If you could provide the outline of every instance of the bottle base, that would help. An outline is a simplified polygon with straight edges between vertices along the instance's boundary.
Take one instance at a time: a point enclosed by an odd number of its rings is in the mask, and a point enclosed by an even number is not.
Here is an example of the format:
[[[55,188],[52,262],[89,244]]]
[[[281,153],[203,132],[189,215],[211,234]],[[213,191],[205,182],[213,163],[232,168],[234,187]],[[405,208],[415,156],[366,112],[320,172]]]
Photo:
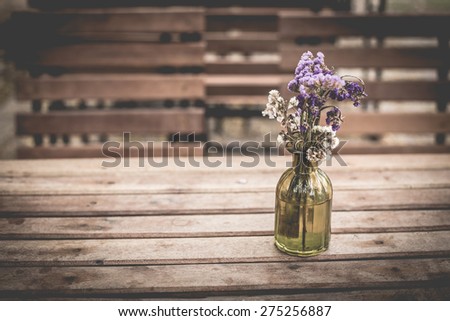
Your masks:
[[[325,246],[317,249],[306,251],[291,250],[282,244],[275,240],[275,244],[276,248],[282,252],[292,256],[306,257],[315,256],[320,254],[328,250],[328,246]]]

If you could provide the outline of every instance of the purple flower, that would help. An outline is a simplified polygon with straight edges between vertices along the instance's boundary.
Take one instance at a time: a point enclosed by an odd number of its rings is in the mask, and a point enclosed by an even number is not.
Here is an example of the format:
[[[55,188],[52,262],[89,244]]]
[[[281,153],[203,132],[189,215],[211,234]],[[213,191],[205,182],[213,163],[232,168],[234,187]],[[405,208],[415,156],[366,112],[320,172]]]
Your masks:
[[[364,91],[364,89],[359,83],[351,81],[346,81],[345,85],[344,87],[347,92],[348,98],[352,101],[354,102],[353,106],[358,107],[360,104],[361,99],[365,98],[367,95]]]
[[[331,127],[334,132],[335,130],[335,132],[339,130],[340,129],[340,125],[336,123],[333,123]]]
[[[340,109],[336,107],[334,107],[329,111],[328,111],[326,115],[327,115],[326,122],[327,125],[331,125],[333,131],[335,131],[339,130],[342,122],[342,118]]]
[[[293,107],[297,109],[296,112],[287,115],[285,125],[287,129],[299,133],[308,133],[316,127],[323,128],[318,132],[334,134],[340,128],[343,121],[341,112],[339,108],[333,106],[330,110],[327,105],[326,121],[327,127],[316,125],[322,109],[326,104],[329,99],[338,101],[351,100],[356,107],[360,105],[362,99],[368,95],[364,91],[364,86],[362,82],[347,79],[336,75],[334,69],[328,67],[325,63],[323,52],[318,52],[315,57],[310,51],[303,53],[297,65],[292,79],[288,84],[289,91],[296,93],[297,102],[290,103],[288,110]],[[334,146],[334,143],[327,142],[328,146]]]
[[[287,87],[289,91],[294,92],[297,90],[298,86],[298,85],[295,79],[291,80],[288,84],[288,87]]]

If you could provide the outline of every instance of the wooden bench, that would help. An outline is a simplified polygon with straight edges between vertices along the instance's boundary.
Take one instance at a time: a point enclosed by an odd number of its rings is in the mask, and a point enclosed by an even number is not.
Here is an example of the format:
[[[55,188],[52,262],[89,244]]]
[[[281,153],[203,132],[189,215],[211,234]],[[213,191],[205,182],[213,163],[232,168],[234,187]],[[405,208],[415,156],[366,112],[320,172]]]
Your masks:
[[[247,6],[223,8],[224,2],[212,4],[201,3],[206,9],[129,8],[109,9],[69,9],[53,11],[19,13],[14,20],[18,27],[27,20],[45,35],[26,45],[37,50],[27,50],[24,46],[16,47],[19,66],[31,71],[35,78],[26,77],[18,80],[19,98],[33,100],[34,110],[39,110],[42,99],[55,100],[58,104],[62,98],[100,99],[99,108],[104,100],[160,101],[159,106],[189,106],[205,102],[208,107],[205,116],[221,119],[225,117],[260,117],[260,109],[265,103],[268,91],[278,87],[287,97],[286,85],[302,52],[307,50],[325,52],[327,64],[345,68],[375,70],[376,77],[366,78],[370,103],[421,101],[436,102],[438,112],[408,113],[372,111],[368,112],[346,112],[346,120],[341,132],[348,138],[373,136],[378,137],[385,133],[436,134],[436,144],[418,145],[384,145],[374,141],[351,142],[340,152],[355,153],[380,152],[446,152],[450,149],[445,143],[445,136],[449,131],[449,115],[445,112],[449,97],[449,84],[447,76],[449,64],[448,46],[449,32],[443,25],[449,25],[448,15],[379,15],[357,16],[342,13],[338,15],[307,13],[303,10],[282,10],[293,5],[286,1],[279,8]],[[431,69],[437,72],[437,80],[415,79],[385,81],[382,72],[395,68],[411,70]],[[435,41],[435,46],[394,47],[385,45],[385,37],[409,38],[420,37]],[[147,23],[154,12],[164,12],[174,18],[175,24],[167,26],[167,16],[161,15]],[[270,62],[251,59],[264,51],[276,58]],[[349,37],[358,37],[360,44],[352,47],[340,45]],[[228,60],[226,56],[233,52],[239,52],[244,59],[237,61]],[[210,54],[219,53],[224,59],[213,60],[203,59]],[[53,1],[33,1],[35,5],[50,5]],[[116,1],[118,5],[133,5],[137,3]],[[102,7],[102,1],[97,1],[89,5]],[[78,6],[89,6],[88,2],[80,1]],[[74,2],[64,2],[66,6],[76,6]],[[37,133],[37,140],[48,133]],[[346,10],[342,5],[331,10]],[[132,107],[141,103],[128,102]],[[43,72],[54,76],[40,76]],[[26,136],[33,132],[19,132]],[[171,0],[167,5],[179,3]],[[206,74],[197,74],[204,69]]]
[[[278,32],[279,22],[278,13],[285,8],[296,11],[315,13],[326,10],[334,12],[350,10],[350,1],[343,1],[266,1],[254,3],[233,3],[234,7],[207,8],[206,15],[206,31],[207,55],[205,61],[206,76],[207,117],[214,119],[214,128],[209,129],[219,134],[223,133],[223,118],[235,117],[244,118],[243,130],[246,134],[250,125],[247,120],[250,115],[260,115],[259,111],[265,102],[268,91],[279,86],[274,75],[279,74]]]
[[[281,10],[288,8],[297,12],[316,12],[327,10],[336,11],[350,11],[350,1],[343,1],[282,1],[274,2],[266,1],[254,3],[232,3],[237,6],[222,8],[208,8],[206,12],[206,31],[207,53],[216,55],[215,59],[207,60],[205,66],[208,77],[206,83],[208,104],[239,105],[248,105],[261,104],[260,97],[255,97],[255,86],[247,83],[243,87],[240,80],[249,77],[260,77],[260,75],[271,75],[279,72],[278,38],[279,19],[278,15]]]
[[[29,11],[14,13],[9,27],[16,32],[18,40],[10,45],[10,54],[18,68],[27,71],[17,78],[17,97],[22,100],[32,100],[34,113],[17,115],[17,134],[22,135],[34,135],[36,147],[21,147],[17,155],[22,158],[32,157],[101,156],[100,145],[71,147],[69,143],[70,134],[83,134],[83,141],[88,142],[86,134],[102,134],[103,142],[106,134],[120,134],[124,132],[140,134],[169,135],[179,133],[187,135],[193,133],[205,135],[204,114],[204,83],[199,73],[203,70],[203,58],[205,45],[201,38],[204,27],[204,11],[200,9],[184,8],[132,8],[116,9],[55,10],[51,12]],[[66,101],[76,99],[76,106],[68,107]],[[63,137],[64,146],[55,145],[59,136]],[[42,106],[42,101],[49,101],[47,113]],[[122,105],[136,107],[132,111],[118,107]],[[49,134],[49,144],[42,138]],[[29,30],[35,30],[31,38]],[[164,153],[155,149],[156,154]]]
[[[417,113],[405,112],[401,113],[376,111],[360,113],[347,113],[342,133],[348,135],[399,133],[421,134],[428,133],[437,133],[437,145],[389,146],[382,146],[375,144],[359,146],[350,142],[344,149],[350,152],[450,152],[450,146],[445,145],[445,134],[450,133],[450,114],[446,113],[446,107],[449,100],[450,85],[447,74],[450,63],[450,54],[448,46],[450,30],[442,27],[450,25],[450,15],[379,15],[357,16],[350,15],[330,16],[307,16],[285,11],[280,14],[280,36],[282,40],[280,45],[281,73],[291,73],[299,58],[300,53],[307,50],[315,52],[322,51],[326,57],[327,64],[347,68],[361,68],[374,69],[378,76],[367,81],[368,101],[376,102],[385,101],[431,101],[436,103],[436,113],[424,112]],[[437,80],[429,80],[424,78],[401,80],[386,80],[382,72],[393,68],[405,70],[414,70],[431,69],[436,71]],[[313,46],[307,42],[318,37],[337,37],[338,40],[347,37],[359,37],[361,41],[359,45],[348,46],[340,45],[332,46],[320,44]],[[405,47],[386,45],[385,37],[394,37],[401,40],[410,37],[430,38],[436,45],[428,46],[417,45]],[[286,83],[292,76],[287,74],[281,82]],[[371,38],[377,40],[373,45],[366,45]],[[287,94],[287,89],[282,85],[283,92]]]

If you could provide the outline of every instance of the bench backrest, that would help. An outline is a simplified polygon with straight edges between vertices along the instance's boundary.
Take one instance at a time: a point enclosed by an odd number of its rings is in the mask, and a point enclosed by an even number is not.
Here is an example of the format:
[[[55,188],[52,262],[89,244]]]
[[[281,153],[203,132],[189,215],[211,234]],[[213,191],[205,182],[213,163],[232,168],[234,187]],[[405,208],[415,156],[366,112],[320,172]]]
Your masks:
[[[36,147],[19,149],[19,157],[55,155],[54,146],[58,136],[62,135],[64,143],[68,144],[70,135],[83,134],[85,143],[88,134],[102,134],[104,140],[105,135],[125,132],[159,135],[205,133],[204,120],[204,106],[205,92],[204,83],[199,73],[203,71],[203,60],[205,45],[203,40],[204,22],[204,13],[203,9],[183,8],[118,8],[112,9],[67,10],[50,12],[30,11],[14,13],[10,27],[17,32],[17,40],[10,44],[10,53],[18,68],[28,72],[17,77],[17,98],[24,100],[32,100],[35,113],[17,115],[18,135],[34,135]],[[70,107],[64,102],[76,98],[78,106]],[[41,108],[43,100],[49,102],[48,113]],[[127,104],[138,108],[134,110],[116,108]],[[85,146],[95,156],[99,155],[98,149]],[[42,135],[49,135],[50,144],[46,145]],[[87,108],[87,101],[94,101],[92,108]],[[89,156],[86,151],[80,151],[80,155]]]
[[[448,71],[450,64],[450,53],[448,45],[450,37],[450,29],[442,26],[450,26],[450,15],[379,15],[357,16],[352,15],[320,16],[307,16],[287,11],[280,14],[280,70],[284,75],[281,83],[286,84],[292,76],[292,72],[298,61],[301,52],[308,50],[315,52],[322,51],[325,55],[327,64],[344,68],[359,68],[375,70],[376,76],[366,82],[369,102],[377,103],[384,101],[394,102],[423,101],[436,102],[436,112],[425,111],[418,113],[375,110],[371,112],[346,113],[347,118],[342,129],[342,133],[348,135],[399,133],[421,134],[426,133],[436,133],[437,145],[419,146],[372,146],[374,152],[450,151],[449,146],[444,144],[446,134],[450,132],[450,114],[445,112],[450,96],[450,83],[448,79]],[[390,69],[415,70],[430,69],[435,71],[436,79],[432,80],[422,77],[406,79],[388,79],[383,72]],[[386,44],[385,38],[394,39],[416,37],[431,39],[431,45],[424,46],[416,45],[405,47]],[[360,42],[352,45],[329,45],[320,43],[317,39],[329,37],[338,41],[346,37],[359,37]],[[353,152],[370,152],[370,147],[347,144],[346,150]],[[287,96],[286,86],[282,85],[281,89]]]

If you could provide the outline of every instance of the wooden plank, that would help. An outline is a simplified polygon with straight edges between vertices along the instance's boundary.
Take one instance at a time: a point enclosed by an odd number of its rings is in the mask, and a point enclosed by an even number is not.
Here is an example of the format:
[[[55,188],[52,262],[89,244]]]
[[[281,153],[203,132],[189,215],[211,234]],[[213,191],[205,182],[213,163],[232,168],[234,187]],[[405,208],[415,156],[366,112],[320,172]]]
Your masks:
[[[108,301],[108,300],[137,301],[143,300],[147,301],[160,300],[162,299],[168,301],[179,300],[188,301],[192,300],[199,301],[249,301],[247,300],[257,301],[261,300],[268,301],[317,301],[324,300],[331,301],[370,300],[374,301],[393,300],[449,300],[450,287],[444,286],[437,286],[432,288],[422,287],[415,287],[383,289],[350,290],[342,289],[338,290],[334,289],[327,291],[326,289],[314,291],[310,293],[304,293],[304,291],[245,291],[245,293],[239,292],[207,293],[165,293],[158,297],[149,293],[135,294],[131,295],[126,293],[111,295],[84,295],[74,296],[64,295],[64,300],[78,301],[86,299]],[[26,295],[6,296],[2,295],[3,300],[17,300],[24,299]],[[39,297],[40,301],[50,300],[52,301],[61,300],[61,297],[46,297]]]
[[[219,104],[226,105],[257,105],[262,106],[266,104],[267,98],[267,94],[263,95],[248,95],[242,94],[244,95],[211,95],[207,97],[207,101],[208,105],[215,105]]]
[[[273,13],[264,15],[260,14],[259,15],[249,14],[237,14],[233,15],[227,14],[208,14],[206,17],[206,30],[209,32],[222,32],[232,30],[238,30],[244,32],[278,32],[278,22],[277,11],[274,10]]]
[[[225,14],[240,13],[244,12],[249,14],[253,13],[268,12],[273,12],[274,8],[282,7],[305,8],[310,8],[315,10],[319,10],[323,8],[328,8],[336,10],[350,10],[350,1],[341,1],[327,0],[318,2],[314,0],[280,0],[275,3],[268,0],[261,0],[257,2],[246,1],[245,3],[235,0],[217,0],[213,2],[204,0],[190,0],[188,6],[200,6],[208,8],[208,12]],[[83,8],[119,6],[119,7],[138,6],[149,6],[148,0],[111,0],[107,1],[101,0],[67,0],[63,2],[56,0],[30,0],[29,3],[32,7],[47,9],[64,8]],[[151,5],[156,7],[163,6],[186,6],[186,1],[180,0],[152,0]],[[230,6],[233,8],[225,8]]]
[[[159,134],[167,134],[181,132],[189,133],[198,132],[204,132],[205,128],[204,123],[204,109],[189,107],[190,108],[162,109],[118,110],[104,110],[100,111],[92,110],[51,112],[47,113],[18,113],[16,116],[16,131],[18,135],[43,134],[55,134],[112,133],[123,133],[127,132],[136,133]]]
[[[117,157],[171,157],[178,156],[182,157],[203,156],[203,148],[194,143],[181,143],[165,144],[162,142],[155,142],[149,149],[146,142],[141,142],[143,148],[139,145],[135,144],[133,148],[128,149],[123,146],[117,148],[110,146],[105,146],[98,144],[91,144],[84,146],[48,146],[28,147],[22,146],[17,149],[17,158],[22,159],[54,159],[77,158],[94,158]]]
[[[101,159],[44,160],[21,160],[0,160],[0,177],[4,178],[11,177],[74,177],[101,176],[106,175],[110,177],[137,175],[146,176],[156,175],[155,166],[140,166],[140,160],[136,158],[129,158],[129,165],[110,168],[103,164]],[[347,172],[350,177],[357,172],[374,171],[394,171],[398,172],[414,170],[450,170],[450,155],[446,154],[392,154],[390,155],[345,155],[345,164],[333,157],[330,163],[325,163],[321,167],[326,173],[337,172]],[[225,174],[216,177],[229,175],[233,173],[247,173],[251,170],[255,177],[267,172],[273,172],[277,178],[287,168],[292,165],[292,156],[273,156],[262,158],[250,168],[243,166],[244,163],[254,160],[246,156],[200,158],[198,164],[190,164],[188,158],[182,158],[178,160],[185,164],[184,168],[176,163],[174,159],[166,158],[167,163],[158,168],[157,172],[169,175],[186,175],[190,173],[215,172]],[[214,162],[213,166],[208,162]],[[72,170],[77,167],[77,171]]]
[[[208,74],[205,79],[206,93],[208,103],[210,98],[214,100],[216,103],[220,103],[217,98],[219,96],[226,98],[226,96],[258,96],[258,100],[262,96],[266,96],[271,89],[279,89],[284,79],[281,75],[273,74],[275,75],[258,75],[258,77],[251,75],[212,75]],[[261,102],[261,106],[266,103],[267,97]],[[228,103],[225,100],[221,103]],[[249,97],[249,101],[253,98]]]
[[[5,216],[60,216],[62,211],[67,216],[133,215],[180,214],[273,213],[274,205],[274,192],[264,192],[220,193],[208,192],[210,193],[175,194],[115,194],[113,198],[109,195],[56,195],[18,196],[0,195],[0,215]],[[333,207],[337,211],[370,210],[434,209],[448,209],[450,205],[450,188],[423,189],[416,188],[414,189],[364,190],[334,190]]]
[[[251,86],[249,85],[258,86],[270,86],[274,87],[279,86],[282,80],[284,80],[283,76],[278,74],[272,74],[268,75],[260,75],[257,77],[250,75],[209,75],[205,78],[205,82],[206,86],[211,87],[216,87],[228,85],[243,86]],[[284,76],[287,77],[287,75]]]
[[[450,132],[450,113],[433,114],[425,113],[347,113],[339,133],[344,135],[349,134],[374,134],[397,133],[436,133],[441,132],[446,133]]]
[[[14,57],[19,64],[27,66],[38,66],[42,68],[58,67],[64,70],[79,70],[83,71],[102,70],[106,69],[110,72],[118,71],[135,70],[143,71],[168,66],[176,67],[191,66],[203,66],[204,44],[200,43],[190,44],[189,43],[183,44],[178,43],[166,44],[138,43],[80,43],[46,48],[38,50],[36,53],[28,50],[18,54]]]
[[[427,81],[388,81],[384,82],[366,82],[366,91],[369,96],[365,99],[368,101],[425,101],[436,100],[442,97],[441,93],[447,96],[450,89],[450,83]],[[294,96],[295,95],[287,90],[286,85],[289,82],[281,81],[274,85],[268,82],[266,84],[257,81],[253,84],[242,79],[238,79],[242,75],[234,75],[231,77],[236,77],[236,84],[229,84],[225,79],[222,85],[219,83],[209,84],[207,88],[207,98],[208,102],[218,104],[232,104],[241,102],[264,105],[267,99],[266,95],[270,90],[275,89],[279,90],[285,98]],[[275,77],[272,83],[275,83]],[[212,77],[208,74],[208,78]],[[222,75],[225,77],[230,75]]]
[[[284,11],[279,14],[279,29],[281,38],[285,40],[291,40],[297,37],[356,36],[412,36],[449,37],[450,29],[441,27],[445,25],[450,25],[450,16],[445,14],[413,15],[398,14],[370,15],[352,15],[344,14],[337,16],[317,16],[307,15],[293,11]],[[424,24],[428,27],[423,28]]]
[[[0,239],[19,239],[23,240],[42,239],[91,239],[152,238],[218,237],[255,236],[273,236],[274,213],[262,214],[218,214],[213,216],[195,215],[175,216],[171,215],[151,216],[86,217],[0,218]],[[333,236],[337,234],[407,232],[450,230],[450,210],[409,210],[407,211],[365,211],[333,212],[331,225]]]
[[[206,63],[205,68],[205,72],[208,74],[267,74],[274,73],[278,72],[278,63],[274,62],[256,62],[247,60],[240,62],[222,61],[218,61]],[[262,101],[268,97],[265,97],[257,102],[258,104]]]
[[[277,262],[287,262],[298,261],[298,257],[288,256],[277,250],[274,245],[272,236],[247,236],[243,237],[182,238],[140,239],[67,240],[2,240],[2,247],[0,251],[0,266],[47,266],[132,265],[158,265],[179,264]],[[303,261],[321,261],[359,259],[370,259],[420,257],[450,257],[450,234],[447,230],[433,232],[396,233],[342,234],[334,235],[328,250],[321,255],[303,259]]]
[[[169,193],[238,192],[256,191],[267,192],[273,191],[285,168],[280,167],[256,173],[254,168],[250,168],[246,171],[221,170],[213,168],[209,171],[186,171],[177,173],[178,180],[167,180],[166,178],[175,172],[161,168],[144,174],[138,172],[116,173],[111,171],[83,176],[71,176],[65,175],[49,176],[45,175],[23,176],[23,173],[0,174],[0,195],[31,195],[50,194],[54,195],[83,194],[102,194]],[[340,171],[335,169],[325,170],[331,179],[336,190],[353,190],[415,188],[441,188],[450,187],[450,170],[388,170]],[[190,146],[185,143],[179,149],[186,152]],[[215,179],[211,181],[211,175],[215,175]],[[112,150],[119,152],[120,148]],[[370,180],[370,185],[366,184]]]
[[[177,8],[115,8],[110,9],[83,11],[47,12],[25,11],[13,12],[12,19],[16,32],[24,32],[25,35],[28,30],[33,30],[38,38],[47,37],[52,34],[69,35],[73,33],[94,31],[98,32],[145,32],[149,33],[154,32],[186,32],[203,31],[205,27],[204,14],[204,10],[200,8],[189,8],[185,9]]]
[[[278,52],[278,37],[277,33],[271,32],[231,32],[227,33],[223,32],[208,32],[205,36],[207,47],[207,51],[217,52],[221,54],[232,52],[242,52],[245,54],[249,54],[257,52]]]
[[[269,295],[270,291],[285,290],[301,290],[305,292],[317,289],[354,289],[406,287],[438,287],[448,283],[450,268],[450,259],[406,259],[402,260],[379,260],[324,262],[280,263],[251,264],[217,264],[213,266],[209,264],[154,266],[82,267],[13,267],[1,268],[0,291],[1,296],[22,295],[45,297],[45,296],[82,294],[86,295],[146,293],[162,296],[166,293],[183,292],[198,293],[202,292],[217,293],[225,291],[264,291]]]
[[[449,91],[450,93],[450,82],[429,81],[417,80],[401,80],[397,81],[367,81],[365,87],[368,94],[366,100],[373,101],[422,101],[443,99],[450,100]],[[289,92],[286,84],[293,78],[290,74],[282,77],[280,85],[279,84],[280,91],[286,98],[294,95],[290,92]],[[242,82],[248,83],[248,79],[243,78]]]
[[[18,99],[24,100],[39,99],[69,99],[73,98],[80,99],[98,98],[109,99],[178,99],[182,98],[191,99],[202,99],[204,96],[204,87],[202,79],[197,76],[185,75],[155,75],[123,74],[124,75],[112,74],[105,75],[99,74],[80,74],[78,75],[67,75],[56,77],[42,76],[36,79],[24,78],[18,80],[16,90]]]
[[[450,153],[450,145],[402,145],[364,144],[354,143],[350,142],[344,146],[340,152],[340,154],[349,155],[353,155],[360,154],[358,155],[378,154],[399,154],[403,153],[408,154],[415,154],[417,155],[425,153],[446,154]]]
[[[309,50],[315,53],[319,51],[323,52],[326,58],[327,65],[342,68],[436,68],[446,65],[449,56],[437,48],[343,48],[327,46],[320,46],[316,47],[306,46],[281,45],[280,50],[281,59],[280,60],[280,69],[286,72],[292,72],[299,61],[302,52]]]
[[[225,103],[234,101],[236,96],[255,96],[248,100],[257,101],[267,95],[270,90],[275,89],[279,90],[284,97],[288,98],[295,95],[287,90],[287,84],[293,77],[289,75],[271,74],[273,75],[258,75],[258,77],[251,75],[223,75],[207,75],[205,79],[206,88],[208,99],[217,103]],[[444,95],[447,100],[450,92],[450,82],[420,81],[375,81],[366,83],[367,100],[383,101],[388,101],[407,100],[411,101],[418,100],[436,100]],[[259,103],[262,105],[266,103],[266,98]]]
[[[450,300],[450,287],[444,286],[442,287],[427,288],[383,289],[357,290],[346,290],[329,292],[321,291],[314,293],[284,294],[280,293],[276,294],[271,294],[257,293],[244,295],[214,296],[196,298],[192,298],[192,300],[240,301],[250,300],[279,301],[319,301],[323,300],[332,301],[349,301],[353,300],[358,301],[368,300],[375,301],[385,301],[428,300]],[[188,298],[184,299],[182,300],[190,300]]]

